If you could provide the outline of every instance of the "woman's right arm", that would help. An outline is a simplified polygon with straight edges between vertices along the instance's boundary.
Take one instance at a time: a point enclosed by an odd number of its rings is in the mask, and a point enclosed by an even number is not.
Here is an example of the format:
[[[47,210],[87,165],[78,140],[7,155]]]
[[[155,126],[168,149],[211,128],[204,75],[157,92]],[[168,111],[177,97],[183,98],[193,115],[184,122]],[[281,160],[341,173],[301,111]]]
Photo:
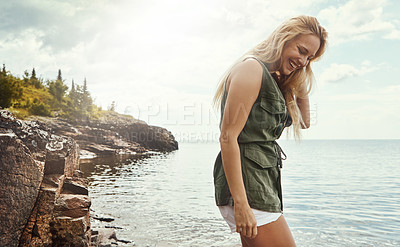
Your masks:
[[[296,102],[301,114],[302,120],[303,118],[303,123],[301,123],[301,125],[302,129],[306,129],[310,127],[310,112],[309,97],[307,93],[307,89],[305,83],[304,83],[300,85],[300,90],[296,96]]]
[[[237,66],[233,69],[227,83],[227,99],[225,104],[224,115],[222,120],[220,141],[222,161],[229,188],[234,201],[235,219],[237,228],[236,231],[250,238],[254,238],[257,234],[257,223],[253,213],[248,203],[243,181],[240,158],[240,153],[237,139],[246,122],[253,105],[257,98],[260,90],[263,70],[259,62],[253,59],[248,59]]]

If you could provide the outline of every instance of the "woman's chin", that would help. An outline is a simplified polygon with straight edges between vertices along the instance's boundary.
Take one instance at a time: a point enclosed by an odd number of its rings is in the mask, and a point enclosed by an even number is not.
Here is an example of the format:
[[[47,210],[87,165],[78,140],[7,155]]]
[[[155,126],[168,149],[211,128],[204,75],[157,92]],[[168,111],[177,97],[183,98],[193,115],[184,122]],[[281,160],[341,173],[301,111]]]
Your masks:
[[[285,76],[289,76],[293,71],[287,70],[285,70],[281,73]]]
[[[292,70],[288,68],[283,68],[282,70],[282,68],[279,70],[279,74],[284,76],[288,76],[295,70]]]

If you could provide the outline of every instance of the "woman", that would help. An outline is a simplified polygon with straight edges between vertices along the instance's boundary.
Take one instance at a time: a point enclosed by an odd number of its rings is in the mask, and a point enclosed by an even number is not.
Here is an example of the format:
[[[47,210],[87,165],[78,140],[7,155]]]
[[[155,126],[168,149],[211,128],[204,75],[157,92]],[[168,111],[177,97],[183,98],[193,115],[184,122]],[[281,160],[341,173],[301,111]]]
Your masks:
[[[227,73],[221,82],[215,95],[214,102],[221,105],[220,142],[221,151],[216,160],[214,168],[215,200],[224,218],[233,231],[240,233],[243,246],[295,246],[294,240],[287,224],[282,214],[283,209],[281,183],[282,151],[275,140],[279,138],[284,128],[292,125],[293,132],[296,139],[300,139],[300,129],[310,127],[309,101],[308,96],[311,88],[313,75],[310,63],[318,59],[324,52],[326,44],[327,33],[315,17],[299,16],[285,22],[272,33],[268,39],[258,45],[236,63]]]

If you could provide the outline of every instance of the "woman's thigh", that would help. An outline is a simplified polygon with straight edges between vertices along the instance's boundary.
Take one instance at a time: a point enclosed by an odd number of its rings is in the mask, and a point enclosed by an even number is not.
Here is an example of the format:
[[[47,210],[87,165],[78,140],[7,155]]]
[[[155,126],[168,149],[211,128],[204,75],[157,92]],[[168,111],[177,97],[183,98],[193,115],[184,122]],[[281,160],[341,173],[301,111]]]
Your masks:
[[[292,247],[296,246],[294,239],[283,215],[278,218],[279,219],[274,222],[261,226],[257,228],[258,232],[256,238],[252,239],[247,238],[241,235],[242,245],[245,247]]]

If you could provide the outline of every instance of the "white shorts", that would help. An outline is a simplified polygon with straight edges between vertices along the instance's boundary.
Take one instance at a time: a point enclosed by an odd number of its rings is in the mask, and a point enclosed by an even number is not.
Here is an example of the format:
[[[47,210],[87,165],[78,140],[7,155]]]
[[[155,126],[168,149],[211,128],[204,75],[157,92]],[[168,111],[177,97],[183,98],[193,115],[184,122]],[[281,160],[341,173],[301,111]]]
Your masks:
[[[257,226],[261,226],[276,221],[283,214],[281,213],[273,213],[259,210],[251,208],[255,216],[257,222]],[[234,207],[232,206],[218,206],[222,216],[228,224],[230,228],[232,233],[236,232],[236,225],[234,215]]]

